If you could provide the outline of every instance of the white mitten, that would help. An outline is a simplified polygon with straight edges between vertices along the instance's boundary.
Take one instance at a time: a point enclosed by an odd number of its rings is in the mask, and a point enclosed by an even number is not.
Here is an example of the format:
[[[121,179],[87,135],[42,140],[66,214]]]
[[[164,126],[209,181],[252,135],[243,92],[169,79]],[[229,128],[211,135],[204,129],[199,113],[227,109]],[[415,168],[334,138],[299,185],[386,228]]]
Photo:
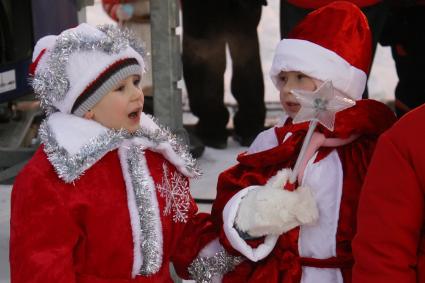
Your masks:
[[[307,187],[299,187],[294,191],[283,190],[283,187],[290,175],[291,169],[284,169],[280,171],[263,186],[253,186],[252,190],[243,198],[240,204],[236,218],[235,223],[238,229],[249,234],[251,236],[257,237],[267,235],[279,235],[290,230],[299,225],[313,223],[318,219],[318,210],[315,201],[309,188]]]

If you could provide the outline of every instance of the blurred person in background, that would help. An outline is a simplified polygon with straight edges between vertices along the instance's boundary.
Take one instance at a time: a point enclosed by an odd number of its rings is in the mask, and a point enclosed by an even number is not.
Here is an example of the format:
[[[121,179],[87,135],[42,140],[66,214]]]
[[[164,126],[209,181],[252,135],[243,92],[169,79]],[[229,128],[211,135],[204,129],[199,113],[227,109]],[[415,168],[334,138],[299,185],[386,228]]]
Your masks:
[[[402,1],[395,0],[389,1],[391,5],[390,12],[380,39],[380,43],[385,46],[390,46],[392,51],[392,55],[395,61],[396,69],[399,80],[395,90],[395,108],[397,116],[400,117],[409,111],[425,102],[425,88],[422,86],[425,75],[425,0],[406,0]]]
[[[226,67],[226,44],[229,48],[232,61],[232,72],[231,91],[238,104],[238,108],[233,118],[234,126],[234,138],[243,146],[249,146],[257,134],[263,130],[265,117],[264,86],[260,56],[257,29],[261,16],[262,6],[266,4],[266,0],[182,0],[183,28],[183,52],[182,56],[184,81],[186,85],[191,111],[199,119],[194,132],[208,146],[220,149],[226,148],[228,134],[226,127],[229,120],[229,112],[224,103],[224,74]]]

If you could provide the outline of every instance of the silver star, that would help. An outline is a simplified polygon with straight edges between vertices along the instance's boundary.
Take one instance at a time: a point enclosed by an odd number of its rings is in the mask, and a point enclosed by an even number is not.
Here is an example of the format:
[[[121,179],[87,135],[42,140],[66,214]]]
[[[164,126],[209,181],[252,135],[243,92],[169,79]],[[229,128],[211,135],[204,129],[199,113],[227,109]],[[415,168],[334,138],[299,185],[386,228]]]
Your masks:
[[[294,94],[301,106],[300,110],[294,118],[292,123],[300,123],[310,121],[317,121],[332,132],[333,132],[336,113],[343,110],[352,107],[357,103],[354,100],[335,94],[333,85],[331,81],[326,81],[314,91],[292,90],[293,95]]]

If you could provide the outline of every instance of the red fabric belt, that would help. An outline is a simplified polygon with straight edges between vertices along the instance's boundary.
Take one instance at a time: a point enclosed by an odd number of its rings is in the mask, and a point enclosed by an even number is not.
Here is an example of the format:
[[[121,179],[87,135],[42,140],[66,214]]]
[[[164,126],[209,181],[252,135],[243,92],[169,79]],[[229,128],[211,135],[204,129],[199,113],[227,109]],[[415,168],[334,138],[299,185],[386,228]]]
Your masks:
[[[320,268],[350,268],[354,265],[354,261],[352,257],[333,257],[325,259],[308,258],[302,257],[300,259],[300,264],[303,266],[313,267]]]
[[[319,268],[351,268],[354,262],[353,257],[333,257],[325,259],[309,258],[305,257],[301,257],[289,251],[285,251],[282,255],[274,260],[268,264],[274,264],[276,269],[281,271],[285,273],[282,280],[278,282],[285,283],[299,283],[301,280],[302,270],[302,266],[312,267]]]
[[[285,251],[278,260],[279,264],[279,270],[287,270],[297,266],[301,267],[302,266],[321,268],[350,268],[354,265],[354,260],[352,256],[342,257],[344,256],[325,258],[327,259],[321,259],[304,257],[300,257],[289,251]]]

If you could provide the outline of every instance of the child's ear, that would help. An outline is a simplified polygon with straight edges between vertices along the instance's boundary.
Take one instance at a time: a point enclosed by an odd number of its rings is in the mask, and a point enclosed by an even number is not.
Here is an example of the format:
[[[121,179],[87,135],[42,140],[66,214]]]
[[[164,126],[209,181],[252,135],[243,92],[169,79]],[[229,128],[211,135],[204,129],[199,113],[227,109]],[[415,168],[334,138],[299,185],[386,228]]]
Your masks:
[[[92,120],[94,116],[94,114],[92,110],[88,110],[83,116],[83,118],[90,120]]]

